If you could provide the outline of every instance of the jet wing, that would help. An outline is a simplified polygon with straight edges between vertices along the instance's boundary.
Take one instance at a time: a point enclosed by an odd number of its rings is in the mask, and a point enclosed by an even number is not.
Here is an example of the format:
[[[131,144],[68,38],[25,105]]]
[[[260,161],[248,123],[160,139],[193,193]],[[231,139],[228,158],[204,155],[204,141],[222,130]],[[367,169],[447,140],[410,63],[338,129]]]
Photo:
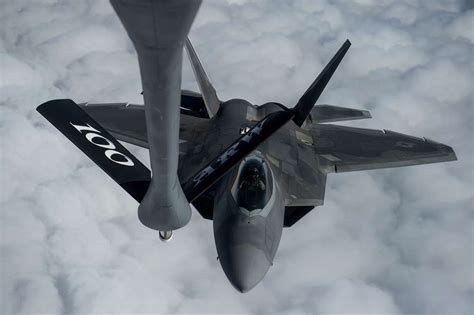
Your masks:
[[[125,103],[114,103],[92,104],[86,103],[78,105],[88,114],[94,119],[118,140],[145,148],[149,149],[145,116],[145,107],[142,105],[136,105]],[[198,152],[201,145],[203,134],[207,133],[207,128],[209,120],[185,113],[181,113],[180,121],[179,144],[179,164],[178,175],[182,182],[189,178],[213,156],[206,153]],[[218,150],[215,154],[219,154]]]
[[[78,105],[97,121],[110,133],[117,139],[132,144],[149,149],[148,143],[147,132],[145,117],[145,107],[142,105],[137,105],[125,103],[106,103],[96,104],[84,103]],[[193,136],[193,126],[198,123],[203,124],[207,119],[200,118],[200,114],[204,105],[199,94],[194,94],[188,91],[183,91],[182,98],[180,124],[180,136],[181,150]]]
[[[86,103],[78,105],[97,121],[111,134],[117,139],[129,143],[142,147],[148,148],[144,106],[140,105],[134,105],[126,103],[113,103],[93,104]]]
[[[432,163],[456,160],[456,155],[451,147],[428,139],[415,137],[387,130],[375,130],[325,124],[312,125],[310,130],[316,152],[320,158],[320,164],[328,173],[333,172],[339,173],[344,172],[385,168]]]

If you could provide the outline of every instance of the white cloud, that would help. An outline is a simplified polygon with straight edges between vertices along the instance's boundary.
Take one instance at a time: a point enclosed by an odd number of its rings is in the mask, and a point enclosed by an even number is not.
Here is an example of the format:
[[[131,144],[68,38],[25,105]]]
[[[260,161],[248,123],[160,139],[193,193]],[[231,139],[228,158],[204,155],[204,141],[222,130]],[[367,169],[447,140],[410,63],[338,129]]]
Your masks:
[[[350,38],[354,45],[321,99],[321,103],[370,109],[375,119],[350,124],[370,128],[385,128],[433,139],[453,146],[458,156],[458,162],[398,169],[329,176],[325,205],[313,211],[293,228],[285,230],[275,262],[263,282],[244,296],[231,288],[216,259],[211,223],[194,214],[191,223],[176,234],[171,244],[160,244],[156,233],[143,227],[136,218],[136,203],[34,111],[36,106],[49,99],[66,97],[81,101],[109,102],[116,101],[141,102],[138,67],[133,47],[107,1],[3,1],[0,20],[0,228],[1,274],[0,309],[2,313],[226,313],[473,313],[473,266],[473,116],[472,7],[469,2],[436,0],[332,1],[205,1],[190,36],[221,98],[242,97],[258,104],[274,100],[292,106],[346,38]],[[191,70],[186,65],[182,84],[187,89],[195,86]],[[131,147],[135,155],[147,162],[147,151]]]
[[[473,10],[470,10],[461,15],[449,24],[447,29],[449,33],[453,38],[458,39],[456,38],[466,39],[470,41],[471,43],[474,42],[474,14]]]
[[[349,281],[338,281],[340,282],[333,283],[325,293],[320,303],[315,303],[319,312],[326,314],[336,314],[347,313],[347,310],[351,310],[351,313],[356,314],[377,314],[386,313],[395,314],[399,313],[390,294],[388,294],[379,288],[362,283],[356,283]]]

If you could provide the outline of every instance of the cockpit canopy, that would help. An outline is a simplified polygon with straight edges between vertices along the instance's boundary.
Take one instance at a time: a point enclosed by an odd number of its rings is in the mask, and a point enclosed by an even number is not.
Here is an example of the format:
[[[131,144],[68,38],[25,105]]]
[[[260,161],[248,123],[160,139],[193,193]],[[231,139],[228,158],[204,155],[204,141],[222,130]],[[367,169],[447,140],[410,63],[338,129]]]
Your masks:
[[[271,174],[264,160],[256,157],[254,157],[245,159],[239,169],[239,172],[237,176],[237,180],[232,190],[234,198],[239,207],[244,208],[249,211],[252,211],[258,209],[263,209],[270,199],[272,194],[273,183]]]

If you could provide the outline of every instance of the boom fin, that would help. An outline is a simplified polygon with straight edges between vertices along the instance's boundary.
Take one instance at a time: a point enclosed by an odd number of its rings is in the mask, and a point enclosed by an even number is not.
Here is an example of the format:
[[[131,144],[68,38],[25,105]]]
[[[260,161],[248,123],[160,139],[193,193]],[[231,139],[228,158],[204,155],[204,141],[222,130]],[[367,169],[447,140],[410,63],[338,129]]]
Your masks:
[[[204,101],[208,116],[210,118],[214,117],[217,113],[220,107],[220,102],[217,96],[216,91],[212,85],[192,45],[188,37],[187,39],[186,37],[185,46],[193,71]]]
[[[144,165],[135,157],[108,132],[73,101],[69,99],[61,99],[46,102],[37,107],[37,111],[43,116],[104,171],[136,200],[140,203],[148,188],[151,178],[151,174],[148,168]]]
[[[350,47],[351,45],[350,41],[346,39],[346,41],[331,60],[326,66],[307,90],[299,100],[293,109],[292,109],[295,115],[293,121],[300,127],[301,127],[310,113],[316,102],[320,96],[337,68]]]

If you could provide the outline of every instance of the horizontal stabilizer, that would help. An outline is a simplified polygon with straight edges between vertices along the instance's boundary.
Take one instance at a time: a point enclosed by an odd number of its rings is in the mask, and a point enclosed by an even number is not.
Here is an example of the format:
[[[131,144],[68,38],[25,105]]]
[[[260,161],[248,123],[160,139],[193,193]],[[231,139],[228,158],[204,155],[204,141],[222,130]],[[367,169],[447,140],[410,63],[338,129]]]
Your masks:
[[[109,133],[74,102],[69,99],[62,99],[49,101],[37,107],[37,111],[43,116],[113,179],[137,201],[141,202],[148,188],[151,178],[151,174],[147,167],[136,158]]]
[[[341,121],[354,120],[372,118],[371,114],[366,110],[361,110],[330,105],[316,105],[311,112],[311,116],[312,122],[316,123],[320,123]]]

